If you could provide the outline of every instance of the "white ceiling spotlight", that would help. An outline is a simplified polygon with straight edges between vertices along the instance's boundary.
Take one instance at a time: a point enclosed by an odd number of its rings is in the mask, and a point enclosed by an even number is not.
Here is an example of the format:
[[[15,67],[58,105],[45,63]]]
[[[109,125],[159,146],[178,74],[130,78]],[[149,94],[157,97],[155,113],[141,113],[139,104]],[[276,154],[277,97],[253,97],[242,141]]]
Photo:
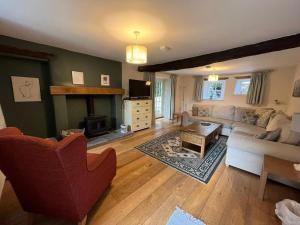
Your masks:
[[[166,45],[162,45],[161,47],[160,45],[160,50],[166,52],[171,50],[171,47]]]

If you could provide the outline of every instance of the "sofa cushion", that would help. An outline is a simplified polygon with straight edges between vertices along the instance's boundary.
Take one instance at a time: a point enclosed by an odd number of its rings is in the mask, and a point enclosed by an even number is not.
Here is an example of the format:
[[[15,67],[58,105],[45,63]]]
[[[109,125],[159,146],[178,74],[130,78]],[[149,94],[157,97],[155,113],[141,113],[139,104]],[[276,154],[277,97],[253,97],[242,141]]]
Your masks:
[[[256,125],[260,127],[266,128],[267,125],[272,114],[275,112],[274,109],[266,108],[257,108],[255,111],[256,115],[257,113],[258,118],[256,122]]]
[[[192,116],[198,116],[198,107],[194,106],[192,108]]]
[[[240,107],[236,107],[234,117],[234,121],[239,122],[241,122],[243,117],[244,117],[247,112],[255,112],[255,109],[254,108]]]
[[[250,111],[246,112],[242,115],[241,122],[252,125],[255,125],[257,121],[258,117],[256,113],[254,111],[252,112],[253,111]]]
[[[235,107],[236,106],[230,106],[232,105],[226,106],[221,106],[215,105],[213,108],[211,116],[215,118],[228,120],[232,120],[234,119]]]
[[[286,124],[290,123],[291,121],[288,116],[283,113],[276,113],[276,115],[272,118],[270,120],[266,128],[267,131],[273,131],[279,128],[281,128]]]
[[[213,105],[207,105],[197,104],[193,104],[193,109],[194,107],[197,108],[198,112],[197,112],[198,114],[196,115],[201,116],[210,116],[212,112]]]
[[[238,149],[242,151],[253,153],[259,155],[265,155],[265,154],[291,161],[296,161],[300,162],[300,146],[285,144],[277,142],[273,142],[265,140],[258,139],[254,136],[245,134],[237,131],[234,129],[228,139],[227,144],[228,147]]]
[[[253,125],[251,125],[239,122],[234,122],[232,126],[233,126],[234,131],[246,134],[253,136],[258,135],[265,132],[266,130],[263,128]]]

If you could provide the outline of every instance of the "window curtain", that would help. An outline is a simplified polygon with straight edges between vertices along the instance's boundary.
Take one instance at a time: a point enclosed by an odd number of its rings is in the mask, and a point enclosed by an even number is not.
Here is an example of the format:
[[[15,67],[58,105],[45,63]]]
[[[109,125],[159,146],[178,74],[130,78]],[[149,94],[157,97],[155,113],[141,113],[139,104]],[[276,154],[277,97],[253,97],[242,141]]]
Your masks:
[[[194,100],[197,101],[201,101],[202,99],[203,83],[203,76],[196,76],[194,77],[195,79],[194,94]]]
[[[265,90],[266,80],[267,72],[256,72],[252,74],[250,84],[247,95],[247,104],[256,105],[262,104]]]
[[[151,82],[150,91],[150,96],[152,100],[152,124],[155,124],[155,82],[156,78],[155,77],[155,73],[153,72],[145,72],[144,75],[144,80],[150,81]]]
[[[176,89],[177,79],[177,75],[172,74],[170,77],[171,81],[171,96],[170,101],[171,99],[170,104],[170,117],[168,117],[172,120],[174,119],[175,107],[175,101]]]

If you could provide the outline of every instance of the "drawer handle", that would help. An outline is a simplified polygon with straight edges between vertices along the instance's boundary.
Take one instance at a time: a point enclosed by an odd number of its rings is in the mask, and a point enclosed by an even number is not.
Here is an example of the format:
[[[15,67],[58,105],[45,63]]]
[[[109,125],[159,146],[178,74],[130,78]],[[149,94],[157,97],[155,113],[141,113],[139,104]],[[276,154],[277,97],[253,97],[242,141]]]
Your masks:
[[[148,104],[148,102],[145,103]]]
[[[139,118],[135,118],[138,120],[139,120]]]
[[[139,125],[136,126],[139,127]]]
[[[139,112],[139,110],[136,111]]]
[[[148,123],[145,123],[145,125],[148,125]]]
[[[137,103],[137,105],[140,105],[140,103]]]
[[[148,111],[148,109],[145,110]]]
[[[148,116],[145,116],[145,118],[148,118]]]

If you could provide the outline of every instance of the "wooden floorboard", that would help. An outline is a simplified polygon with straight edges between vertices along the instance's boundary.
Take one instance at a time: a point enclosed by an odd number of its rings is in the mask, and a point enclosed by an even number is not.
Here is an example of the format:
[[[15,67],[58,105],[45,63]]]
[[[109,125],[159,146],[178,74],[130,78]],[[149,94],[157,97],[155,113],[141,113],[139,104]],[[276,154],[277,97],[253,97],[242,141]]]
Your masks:
[[[181,208],[204,221],[207,225],[221,225],[230,224],[247,225],[258,224],[275,225],[280,223],[274,212],[275,203],[283,199],[288,198],[300,201],[299,191],[275,182],[268,181],[266,188],[265,201],[259,200],[257,196],[259,185],[259,177],[241,170],[231,167],[226,167],[223,160],[215,172],[208,184],[204,184],[182,173],[139,151],[135,147],[165,133],[178,129],[178,125],[174,125],[164,120],[159,120],[154,128],[149,129],[138,132],[132,136],[89,150],[89,152],[100,153],[107,147],[112,147],[116,149],[117,157],[117,174],[111,185],[101,197],[88,215],[87,225],[94,225],[164,225],[177,205]],[[22,209],[9,182],[6,182],[0,204],[0,225],[24,225],[26,220],[26,214]],[[71,225],[76,223],[55,218],[50,218],[40,214],[36,219],[34,224],[49,225]]]

